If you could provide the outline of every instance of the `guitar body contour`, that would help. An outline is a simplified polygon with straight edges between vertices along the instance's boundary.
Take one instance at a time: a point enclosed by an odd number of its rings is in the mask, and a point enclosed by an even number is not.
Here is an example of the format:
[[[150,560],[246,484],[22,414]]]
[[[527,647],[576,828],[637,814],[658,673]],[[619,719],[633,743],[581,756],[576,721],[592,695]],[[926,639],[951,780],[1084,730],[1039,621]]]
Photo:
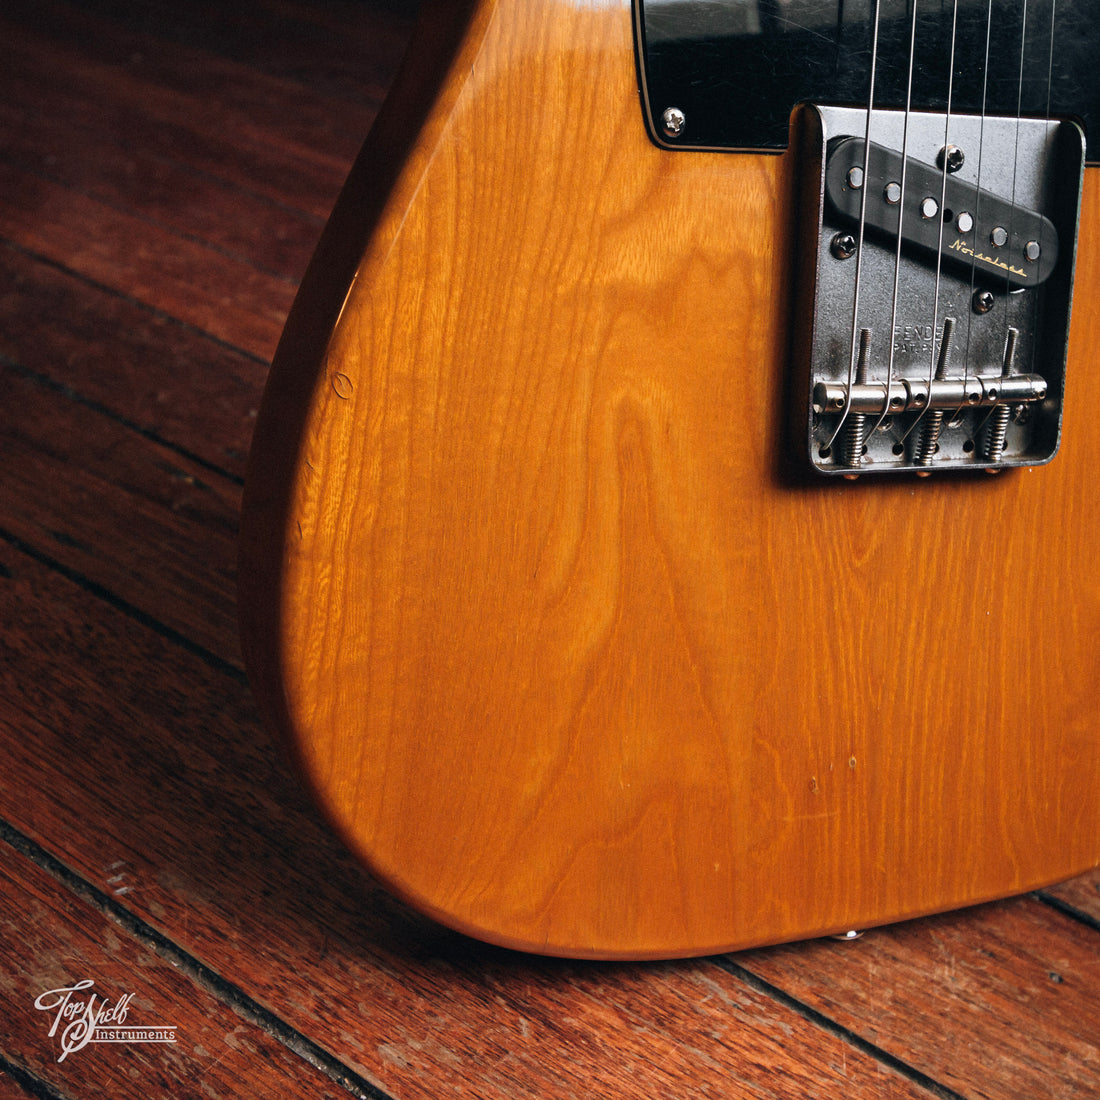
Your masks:
[[[424,13],[419,39],[344,193],[286,326],[258,424],[242,516],[241,611],[248,671],[268,719],[288,737],[311,789],[344,840],[383,884],[424,913],[476,937],[529,951],[592,958],[678,957],[840,932],[987,900],[1067,878],[1100,862],[1100,499],[1092,475],[1091,354],[1100,339],[1093,303],[1100,260],[1100,187],[1086,169],[1061,450],[1048,467],[893,480],[820,478],[787,460],[790,358],[799,321],[795,295],[796,154],[670,153],[649,140],[639,106],[630,0],[481,0]]]

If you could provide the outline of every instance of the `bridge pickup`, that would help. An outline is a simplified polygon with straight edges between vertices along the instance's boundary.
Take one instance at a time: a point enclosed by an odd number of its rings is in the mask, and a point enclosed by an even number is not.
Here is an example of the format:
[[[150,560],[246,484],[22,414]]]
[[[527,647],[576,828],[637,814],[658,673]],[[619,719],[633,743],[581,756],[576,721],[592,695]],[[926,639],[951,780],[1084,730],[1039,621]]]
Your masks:
[[[828,202],[842,223],[858,225],[862,213],[869,232],[896,241],[900,226],[903,245],[934,258],[938,252],[946,265],[973,272],[976,280],[992,289],[1015,290],[1039,286],[1051,276],[1058,258],[1058,232],[1050,219],[1012,199],[982,188],[938,167],[871,142],[867,157],[863,138],[846,136],[830,144],[824,185]],[[1015,171],[999,171],[992,154],[981,174],[1004,180],[1007,189],[1015,183]]]

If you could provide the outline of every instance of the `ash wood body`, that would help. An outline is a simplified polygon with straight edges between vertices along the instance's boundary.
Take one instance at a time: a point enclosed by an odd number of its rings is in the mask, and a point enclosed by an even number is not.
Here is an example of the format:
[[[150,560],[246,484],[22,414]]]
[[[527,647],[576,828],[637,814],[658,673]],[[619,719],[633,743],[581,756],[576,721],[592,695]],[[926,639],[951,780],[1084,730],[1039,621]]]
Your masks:
[[[1087,171],[1062,452],[1050,467],[991,477],[826,485],[789,474],[782,459],[792,307],[793,157],[662,153],[645,137],[635,83],[629,4],[484,3],[463,12],[428,12],[420,45],[357,165],[288,322],[258,424],[245,500],[240,583],[246,655],[260,702],[289,737],[316,797],[356,854],[395,893],[450,926],[502,944],[555,954],[618,958],[696,954],[868,926],[1022,891],[1095,866],[1100,856],[1100,751],[1097,736],[1100,499],[1090,485],[1089,357],[1098,337],[1092,311],[1100,192]]]

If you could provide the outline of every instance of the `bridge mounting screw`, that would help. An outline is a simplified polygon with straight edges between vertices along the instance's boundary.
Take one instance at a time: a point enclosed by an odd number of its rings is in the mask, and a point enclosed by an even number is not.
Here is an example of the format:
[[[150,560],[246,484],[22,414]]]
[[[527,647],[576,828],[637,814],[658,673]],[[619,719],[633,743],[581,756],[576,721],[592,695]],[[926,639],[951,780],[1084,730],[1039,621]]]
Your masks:
[[[846,233],[837,233],[832,239],[830,247],[832,254],[837,258],[843,260],[849,259],[854,255],[857,250],[857,243],[855,238],[852,234]]]
[[[972,300],[972,307],[974,312],[978,314],[985,314],[990,312],[993,308],[995,304],[995,299],[993,293],[987,290],[979,290],[974,293]]]
[[[662,122],[665,135],[669,137],[678,137],[684,130],[686,123],[686,117],[683,111],[676,107],[667,107],[662,114]]]
[[[942,148],[938,156],[938,166],[950,173],[956,173],[962,168],[965,162],[965,155],[959,147],[949,144]]]

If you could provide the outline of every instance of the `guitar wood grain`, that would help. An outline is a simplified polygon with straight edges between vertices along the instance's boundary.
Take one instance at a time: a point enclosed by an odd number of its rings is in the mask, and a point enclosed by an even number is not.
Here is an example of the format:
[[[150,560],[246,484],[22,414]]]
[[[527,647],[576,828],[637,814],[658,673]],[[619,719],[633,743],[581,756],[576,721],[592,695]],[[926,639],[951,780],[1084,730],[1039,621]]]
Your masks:
[[[700,954],[863,927],[1030,889],[1096,865],[1100,855],[1100,747],[1096,736],[1100,589],[1094,570],[1100,505],[1088,485],[1087,353],[1097,334],[1087,301],[1095,280],[1099,190],[1087,172],[1062,453],[1050,467],[991,476],[822,485],[792,473],[785,461],[786,375],[793,316],[794,156],[662,153],[644,134],[635,79],[629,3],[496,2],[428,12],[421,42],[359,162],[300,294],[274,365],[253,451],[245,503],[240,589],[246,655],[260,701],[293,746],[309,785],[347,843],[391,890],[444,923],[500,944],[553,954],[613,958]]]

